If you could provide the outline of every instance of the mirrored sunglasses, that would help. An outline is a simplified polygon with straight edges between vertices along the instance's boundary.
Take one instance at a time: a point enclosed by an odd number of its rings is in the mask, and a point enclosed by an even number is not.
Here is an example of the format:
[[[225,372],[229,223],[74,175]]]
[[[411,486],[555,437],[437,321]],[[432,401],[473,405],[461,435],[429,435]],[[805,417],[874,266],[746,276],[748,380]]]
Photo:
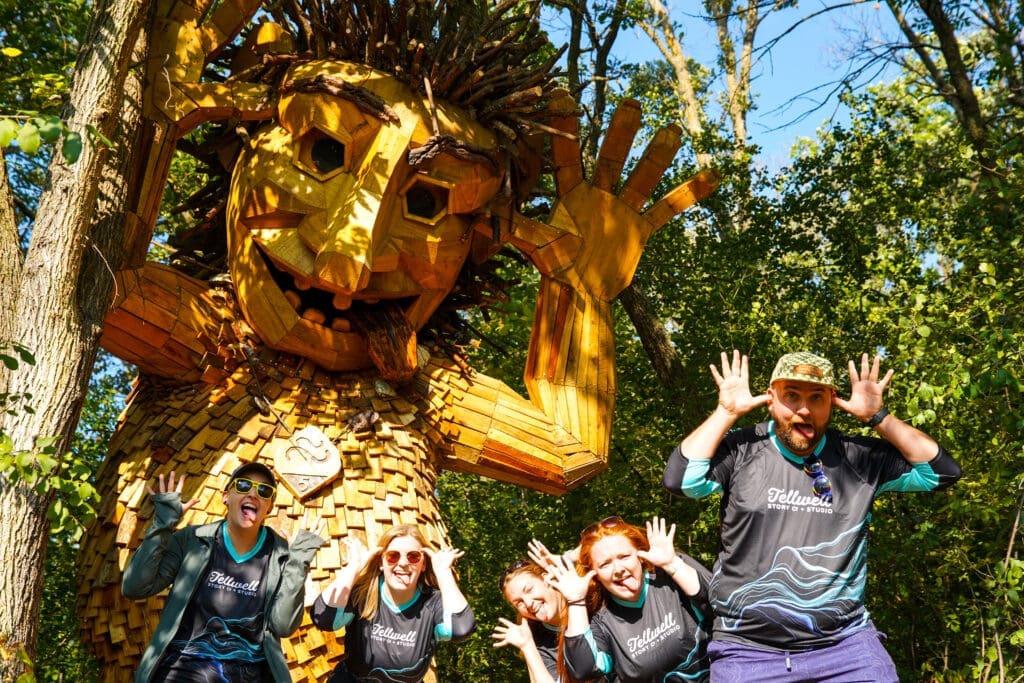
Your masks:
[[[273,498],[276,492],[276,487],[271,485],[244,478],[235,478],[229,485],[229,489],[232,488],[238,493],[243,494],[248,494],[255,486],[257,495],[262,499],[269,500]]]
[[[415,565],[420,563],[424,555],[422,551],[415,550],[404,553],[396,550],[389,550],[384,553],[384,558],[387,564],[391,565],[398,564],[404,554],[404,556],[409,564]]]
[[[820,459],[816,456],[812,456],[804,459],[803,471],[813,479],[813,491],[816,496],[823,501],[831,503],[833,499],[831,483],[828,477],[825,473]]]

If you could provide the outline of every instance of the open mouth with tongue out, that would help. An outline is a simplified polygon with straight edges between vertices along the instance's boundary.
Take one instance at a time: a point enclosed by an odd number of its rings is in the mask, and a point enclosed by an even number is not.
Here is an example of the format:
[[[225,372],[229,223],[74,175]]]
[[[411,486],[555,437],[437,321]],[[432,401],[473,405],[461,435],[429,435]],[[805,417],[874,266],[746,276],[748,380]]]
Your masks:
[[[799,422],[795,422],[790,426],[796,436],[810,443],[814,439],[816,432],[814,426],[808,423]]]
[[[631,573],[627,572],[620,576],[614,577],[612,581],[613,593],[620,597],[632,600],[640,591],[640,583],[637,577]]]
[[[241,515],[243,520],[250,523],[254,523],[258,520],[259,512],[259,505],[250,501],[244,501],[240,507]]]

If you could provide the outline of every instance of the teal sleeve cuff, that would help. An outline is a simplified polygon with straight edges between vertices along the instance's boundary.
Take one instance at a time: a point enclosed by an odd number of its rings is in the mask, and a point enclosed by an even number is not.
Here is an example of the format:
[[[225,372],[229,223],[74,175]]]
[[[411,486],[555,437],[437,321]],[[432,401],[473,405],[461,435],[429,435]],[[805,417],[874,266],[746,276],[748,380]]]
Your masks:
[[[448,641],[452,639],[453,630],[452,627],[452,615],[451,611],[447,609],[443,609],[441,622],[435,625],[434,630],[435,636],[438,641]]]
[[[941,479],[928,462],[912,464],[912,470],[893,480],[886,482],[879,487],[878,492],[924,492],[936,490]]]
[[[354,613],[344,609],[340,609],[336,611],[333,623],[333,630],[336,631],[346,626],[354,620]]]
[[[688,460],[680,490],[685,496],[698,499],[723,491],[721,485],[717,482],[708,479],[707,474],[710,468],[710,460],[704,459]]]
[[[583,635],[592,652],[597,669],[606,675],[612,673],[613,662],[609,654],[599,650],[594,639],[592,630],[588,628]]]

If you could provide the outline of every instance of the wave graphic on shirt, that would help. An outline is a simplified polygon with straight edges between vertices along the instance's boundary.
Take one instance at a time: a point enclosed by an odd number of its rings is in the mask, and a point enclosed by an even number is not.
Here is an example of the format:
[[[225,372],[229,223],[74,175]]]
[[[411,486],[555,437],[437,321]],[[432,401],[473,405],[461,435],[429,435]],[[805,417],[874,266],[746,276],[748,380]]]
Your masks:
[[[368,672],[366,676],[359,676],[355,677],[359,682],[374,683],[379,683],[383,682],[392,683],[417,683],[421,681],[426,670],[425,659],[421,659],[411,666],[400,669],[388,669],[381,667],[374,667]]]
[[[861,534],[863,524],[845,532],[832,541],[805,547],[784,546],[776,552],[771,568],[758,579],[738,588],[725,600],[715,599],[721,627],[726,630],[742,629],[744,622],[772,623],[780,630],[797,637],[807,633],[822,635],[834,632],[837,626],[846,627],[849,614],[860,609],[866,581],[866,540]],[[836,571],[836,565],[849,566],[845,573]],[[717,566],[713,583],[721,571]]]
[[[248,640],[238,633],[252,633],[259,625],[259,616],[240,619],[225,619],[218,617],[211,618],[207,623],[205,629],[188,641],[173,641],[170,646],[180,650],[181,654],[197,658],[223,660],[231,660],[249,663],[263,661],[265,657],[261,646]]]

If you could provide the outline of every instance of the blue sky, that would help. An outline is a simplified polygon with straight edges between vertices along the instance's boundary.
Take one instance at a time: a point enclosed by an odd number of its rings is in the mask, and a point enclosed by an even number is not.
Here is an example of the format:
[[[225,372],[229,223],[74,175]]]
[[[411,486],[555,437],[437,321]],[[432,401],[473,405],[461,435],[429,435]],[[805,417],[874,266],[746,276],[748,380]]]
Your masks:
[[[846,115],[835,96],[828,97],[835,81],[845,75],[851,64],[848,52],[855,35],[865,33],[874,36],[893,31],[892,18],[887,9],[875,3],[866,3],[819,15],[787,33],[788,29],[802,18],[821,11],[825,5],[819,0],[770,14],[758,31],[758,48],[779,37],[770,54],[759,54],[752,86],[757,107],[748,117],[748,129],[752,140],[763,147],[762,162],[776,167],[789,159],[789,149],[798,137],[813,137],[817,129],[833,118],[842,121]],[[696,2],[663,0],[669,8],[675,21],[684,27],[684,50],[703,63],[712,66],[717,52],[717,40],[712,26],[696,13],[703,11]],[[639,29],[622,32],[615,48],[622,59],[638,62],[662,58],[653,43]]]

